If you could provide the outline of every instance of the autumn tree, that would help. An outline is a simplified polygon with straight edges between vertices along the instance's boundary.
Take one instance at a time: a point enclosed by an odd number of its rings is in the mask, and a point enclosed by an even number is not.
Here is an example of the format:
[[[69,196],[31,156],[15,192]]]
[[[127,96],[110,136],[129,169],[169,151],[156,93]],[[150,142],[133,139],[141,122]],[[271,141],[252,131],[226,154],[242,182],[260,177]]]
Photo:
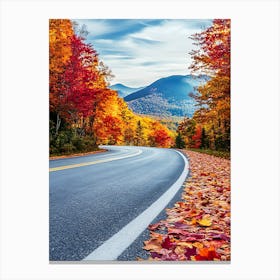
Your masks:
[[[113,116],[107,115],[102,119],[102,123],[98,122],[96,126],[96,131],[98,140],[98,144],[106,144],[113,145],[119,143],[121,139],[122,133],[121,127],[122,125],[121,120],[118,118]]]
[[[187,146],[188,147],[192,147],[193,143],[193,137],[195,133],[196,125],[196,124],[195,120],[187,117],[185,117],[180,123],[177,129],[177,134],[181,136]]]
[[[61,113],[67,110],[68,105],[65,101],[65,97],[64,92],[65,88],[64,79],[64,74],[71,55],[72,55],[71,40],[74,33],[72,28],[72,24],[70,20],[52,19],[49,22],[49,89],[50,93],[49,102],[51,116],[54,115],[55,134],[57,134],[61,124]],[[49,120],[52,122],[52,119]]]
[[[64,112],[66,118],[70,118],[70,121],[76,125],[80,117],[86,118],[91,114],[93,103],[96,93],[96,89],[92,85],[97,78],[98,72],[93,66],[97,59],[96,52],[92,49],[90,45],[85,44],[82,40],[82,38],[80,38],[75,35],[73,35],[71,39],[71,44],[72,54],[70,57],[69,62],[65,71],[64,77],[65,85],[65,90],[64,92],[67,105],[68,103],[68,108],[67,112]]]
[[[172,141],[170,136],[166,130],[167,129],[158,129],[160,130],[155,130],[152,135],[154,137],[154,141],[155,141],[157,147],[162,147],[166,148],[171,146],[171,141]]]
[[[92,49],[90,45],[85,44],[82,37],[78,37],[73,31],[72,25],[69,20],[50,20],[50,111],[56,114],[56,135],[60,127],[61,119],[77,124],[80,117],[81,116],[85,117],[89,115],[92,108],[92,100],[94,99],[95,89],[90,86],[97,79],[98,71],[93,67],[97,60],[96,52]]]
[[[134,142],[136,146],[141,146],[143,142],[143,128],[141,122],[141,120],[138,120],[137,122],[137,126],[135,136]]]
[[[77,24],[68,20],[50,20],[50,29],[49,33],[50,39],[49,77],[50,83],[50,154],[63,153],[71,153],[77,151],[85,151],[96,149],[99,144],[105,144],[120,145],[124,144],[145,145],[150,145],[152,140],[154,146],[163,147],[170,147],[173,141],[171,133],[165,126],[150,118],[136,115],[130,110],[124,100],[118,97],[117,92],[109,88],[110,81],[113,76],[110,69],[99,59],[97,54],[92,45],[85,43],[85,38],[88,32],[84,26],[80,28]]]
[[[200,108],[194,115],[195,121],[203,126],[208,137],[209,144],[212,149],[219,149],[230,150],[230,19],[215,19],[212,26],[198,34],[194,34],[191,38],[194,40],[195,44],[198,48],[192,51],[191,54],[193,62],[190,68],[194,74],[206,74],[210,79],[204,84],[198,87],[198,93],[193,95]]]
[[[137,122],[137,118],[134,114],[128,107],[127,103],[121,98],[118,98],[119,111],[119,115],[122,120],[123,124],[123,143],[126,145],[132,145],[134,144],[134,140],[136,137]]]
[[[192,146],[190,147],[195,148],[200,148],[201,146],[202,133],[202,129],[200,125],[197,125],[195,128],[195,132],[193,136],[192,137]]]
[[[201,148],[204,149],[208,148],[209,146],[209,144],[208,137],[207,137],[205,128],[203,126],[201,133]]]
[[[167,128],[157,121],[153,121],[149,124],[150,126],[150,132],[148,138],[150,147],[151,146],[162,147],[166,148],[169,147],[173,145],[173,140],[169,131]]]
[[[202,143],[202,133],[203,129],[200,124],[197,123],[193,118],[189,118],[185,117],[181,123],[179,125],[177,129],[177,134],[176,143],[184,142],[183,143],[182,145],[184,145],[190,148],[200,148]]]
[[[186,146],[186,144],[182,136],[181,137],[181,133],[179,132],[176,137],[175,142],[176,148],[180,149],[184,149]]]

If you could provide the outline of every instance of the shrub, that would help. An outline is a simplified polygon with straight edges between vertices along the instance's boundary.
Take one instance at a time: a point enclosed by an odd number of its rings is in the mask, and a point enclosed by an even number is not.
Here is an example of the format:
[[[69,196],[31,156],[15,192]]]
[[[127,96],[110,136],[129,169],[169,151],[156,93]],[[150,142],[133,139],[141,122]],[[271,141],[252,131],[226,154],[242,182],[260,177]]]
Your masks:
[[[97,148],[97,147],[96,143],[92,137],[86,136],[83,139],[84,147],[85,151],[89,151],[96,150]]]
[[[83,137],[76,136],[72,139],[71,143],[72,141],[72,143],[75,147],[77,151],[84,151],[86,146],[82,138]]]
[[[59,150],[63,153],[69,154],[75,151],[76,150],[72,143],[66,143],[68,144],[64,144],[62,148]]]

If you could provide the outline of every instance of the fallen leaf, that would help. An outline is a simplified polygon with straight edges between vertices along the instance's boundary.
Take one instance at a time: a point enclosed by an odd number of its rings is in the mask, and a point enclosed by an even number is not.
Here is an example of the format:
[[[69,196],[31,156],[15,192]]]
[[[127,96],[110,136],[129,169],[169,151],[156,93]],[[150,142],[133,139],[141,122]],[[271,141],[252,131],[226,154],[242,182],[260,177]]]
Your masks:
[[[198,250],[198,255],[196,256],[196,260],[210,260],[219,259],[220,257],[220,255],[218,254],[213,246],[209,247],[211,248],[202,248]]]
[[[162,243],[162,245],[161,243],[162,248],[169,249],[173,247],[174,245],[175,244],[171,242],[169,236],[167,236]]]
[[[193,248],[188,248],[185,253],[185,255],[188,261],[189,260],[191,259],[191,256],[195,256],[197,252],[197,250],[194,246]]]
[[[219,239],[227,241],[230,241],[230,237],[225,234],[220,234],[212,236],[213,239]]]
[[[198,224],[202,226],[208,227],[212,225],[212,221],[209,219],[205,219],[207,218],[203,219],[202,219],[198,221]]]
[[[194,217],[191,222],[192,225],[194,225],[198,222],[197,221]]]
[[[193,248],[193,246],[191,242],[178,242],[177,244],[184,247]]]
[[[188,231],[178,228],[180,229],[176,228],[168,228],[168,233],[171,234],[180,234],[186,236],[188,236],[190,233]]]
[[[149,225],[148,229],[150,230],[154,230],[158,228],[160,225],[161,227],[161,223],[160,222],[158,223]]]
[[[175,222],[174,225],[175,228],[178,229],[188,229],[191,227],[187,224],[178,222]]]
[[[180,255],[185,253],[186,249],[186,247],[181,246],[177,246],[174,251],[177,255]]]
[[[162,248],[161,243],[162,242],[158,239],[152,239],[148,241],[144,241],[145,247],[144,245],[143,249],[148,250],[158,250]]]
[[[190,163],[191,175],[184,184],[184,190],[182,194],[182,200],[177,202],[172,208],[166,209],[167,219],[149,227],[151,243],[145,243],[152,259],[157,260],[173,260],[182,261],[186,260],[197,261],[221,261],[230,260],[230,174],[230,161],[220,158],[190,151],[187,151]]]
[[[203,244],[199,242],[194,242],[192,245],[197,248],[203,248]]]
[[[150,253],[152,258],[154,259],[155,258],[159,258],[160,260],[162,255],[156,252],[152,252]]]

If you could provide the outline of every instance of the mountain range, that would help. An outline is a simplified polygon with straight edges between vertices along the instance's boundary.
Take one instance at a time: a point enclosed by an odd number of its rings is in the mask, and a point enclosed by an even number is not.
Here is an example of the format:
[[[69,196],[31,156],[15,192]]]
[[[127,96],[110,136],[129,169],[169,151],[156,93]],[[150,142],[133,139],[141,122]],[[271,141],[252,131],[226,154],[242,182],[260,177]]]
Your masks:
[[[129,87],[119,83],[117,84],[113,84],[115,85],[110,86],[110,88],[117,91],[119,96],[123,98],[130,94],[139,90],[143,89],[143,87],[135,88]]]
[[[134,91],[129,94],[127,90],[133,89],[134,88],[129,88],[121,84],[116,84],[121,91],[121,95],[117,89],[120,96],[127,102],[129,106],[135,113],[155,116],[163,118],[173,117],[181,117],[186,116],[191,117],[196,109],[194,99],[188,95],[191,93],[195,93],[197,86],[207,81],[208,77],[207,76],[179,75],[173,75],[157,80],[148,86]],[[125,97],[121,96],[124,92],[126,90]],[[116,88],[116,85],[115,85],[110,88]],[[121,90],[123,87],[124,91]]]

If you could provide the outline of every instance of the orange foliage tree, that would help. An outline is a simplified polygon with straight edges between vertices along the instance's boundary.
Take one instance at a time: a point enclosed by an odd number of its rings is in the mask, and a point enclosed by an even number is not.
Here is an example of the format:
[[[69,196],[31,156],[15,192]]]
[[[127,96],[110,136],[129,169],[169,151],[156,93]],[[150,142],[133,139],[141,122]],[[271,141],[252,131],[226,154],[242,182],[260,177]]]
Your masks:
[[[190,68],[193,74],[205,74],[209,77],[204,84],[198,87],[198,92],[193,95],[198,104],[199,108],[194,114],[193,119],[195,123],[203,128],[203,133],[201,133],[202,141],[204,147],[219,150],[230,150],[230,52],[231,48],[230,39],[230,19],[215,19],[210,27],[200,33],[195,34],[191,37],[198,48],[191,52],[193,62]]]
[[[49,79],[50,83],[50,153],[55,153],[81,151],[94,149],[100,144],[151,145],[161,147],[170,147],[173,143],[173,135],[167,128],[158,122],[149,118],[136,115],[130,110],[124,100],[118,97],[118,93],[109,88],[109,81],[112,76],[110,69],[102,62],[100,61],[96,52],[90,44],[85,44],[84,31],[78,33],[76,24],[74,33],[73,24],[70,20],[50,20],[49,34],[50,38]]]
[[[55,130],[57,135],[61,122],[60,114],[67,111],[69,105],[64,102],[65,98],[64,92],[65,88],[64,83],[64,75],[67,65],[72,54],[71,43],[71,39],[74,34],[71,21],[69,20],[53,19],[49,21],[49,85],[50,97],[49,95],[50,112],[56,114],[56,119]]]
[[[173,138],[168,130],[168,129],[161,124],[157,122],[152,122],[152,126],[153,128],[151,132],[149,137],[150,143],[151,146],[164,147],[164,148],[172,146],[174,143],[174,138]]]

